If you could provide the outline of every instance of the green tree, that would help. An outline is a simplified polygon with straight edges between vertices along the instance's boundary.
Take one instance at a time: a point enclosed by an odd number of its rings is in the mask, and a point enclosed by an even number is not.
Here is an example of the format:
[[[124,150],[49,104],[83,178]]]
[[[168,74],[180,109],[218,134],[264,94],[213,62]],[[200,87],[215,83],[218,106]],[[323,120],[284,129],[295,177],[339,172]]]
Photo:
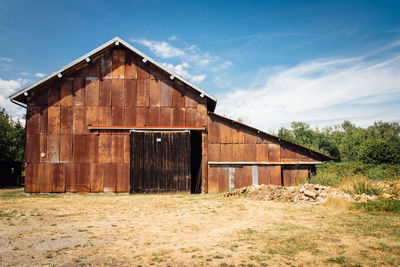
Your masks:
[[[25,134],[25,128],[19,121],[17,122],[13,121],[4,108],[0,108],[0,160],[11,161],[15,161],[24,162]]]

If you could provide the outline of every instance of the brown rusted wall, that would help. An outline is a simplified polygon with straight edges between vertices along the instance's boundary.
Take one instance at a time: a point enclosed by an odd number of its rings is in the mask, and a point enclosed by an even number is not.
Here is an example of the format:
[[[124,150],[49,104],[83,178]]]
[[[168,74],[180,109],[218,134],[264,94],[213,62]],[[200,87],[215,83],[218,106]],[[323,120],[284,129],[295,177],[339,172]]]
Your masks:
[[[321,161],[321,157],[307,150],[256,130],[252,128],[232,121],[215,114],[211,113],[208,116],[208,192],[220,192],[227,191],[249,185],[253,184],[253,178],[258,180],[258,184],[293,185],[308,176],[309,170],[312,164],[308,165],[307,164],[297,165],[294,163],[299,163]],[[227,162],[227,164],[212,164],[212,162]],[[290,162],[290,165],[284,164]],[[250,164],[242,164],[246,162]]]
[[[121,48],[106,51],[78,69],[65,74],[62,78],[36,89],[29,99],[27,111],[26,154],[26,173],[25,192],[129,192],[129,156],[130,150],[129,131],[89,131],[87,126],[166,126],[195,127],[207,125],[207,99],[199,97],[199,93],[175,80],[171,81],[170,76],[147,63],[143,63],[140,57],[129,51]]]

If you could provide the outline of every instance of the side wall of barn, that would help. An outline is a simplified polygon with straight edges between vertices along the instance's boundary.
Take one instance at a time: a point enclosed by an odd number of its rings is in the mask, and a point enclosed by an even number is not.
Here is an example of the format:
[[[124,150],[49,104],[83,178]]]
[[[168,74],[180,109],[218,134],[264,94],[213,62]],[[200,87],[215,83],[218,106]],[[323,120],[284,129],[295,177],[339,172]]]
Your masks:
[[[269,184],[290,186],[309,176],[309,171],[313,169],[314,164],[321,161],[321,157],[302,148],[256,130],[252,128],[215,114],[209,112],[208,119],[208,192],[222,192],[254,184]]]
[[[122,126],[137,127],[148,126],[171,127],[207,127],[207,99],[199,97],[199,93],[177,81],[170,79],[169,75],[150,65],[142,62],[141,58],[132,52],[120,47],[102,53],[91,59],[90,63],[63,75],[63,77],[30,94],[27,111],[26,153],[25,157],[26,169],[25,192],[129,192],[130,143],[128,131],[108,130],[90,131],[87,126],[106,126],[115,127]],[[203,136],[203,143],[207,138]],[[207,151],[203,151],[205,158]]]

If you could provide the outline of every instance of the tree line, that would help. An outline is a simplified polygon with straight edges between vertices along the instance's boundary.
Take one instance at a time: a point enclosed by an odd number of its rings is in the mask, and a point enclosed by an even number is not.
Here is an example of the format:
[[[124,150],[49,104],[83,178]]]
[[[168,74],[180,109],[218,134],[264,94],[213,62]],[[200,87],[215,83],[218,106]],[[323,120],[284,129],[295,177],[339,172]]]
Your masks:
[[[16,122],[11,118],[4,108],[0,107],[0,161],[13,161],[24,162],[25,135],[25,126],[19,120]]]
[[[388,122],[378,121],[366,128],[358,127],[349,121],[345,121],[341,124],[327,127],[320,129],[316,128],[312,129],[309,124],[301,122],[292,122],[289,129],[283,127],[279,129],[278,136],[284,139],[300,144],[309,148],[334,157],[339,161],[359,161],[367,164],[400,163],[400,126],[398,122]]]

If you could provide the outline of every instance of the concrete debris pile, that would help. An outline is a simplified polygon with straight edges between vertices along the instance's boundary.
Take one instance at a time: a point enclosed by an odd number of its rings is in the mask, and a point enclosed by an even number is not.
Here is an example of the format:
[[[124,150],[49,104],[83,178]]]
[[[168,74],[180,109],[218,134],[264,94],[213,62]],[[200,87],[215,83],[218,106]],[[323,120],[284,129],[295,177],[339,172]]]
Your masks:
[[[381,197],[388,199],[392,198],[395,199],[400,199],[400,183],[398,182],[391,182],[381,181],[379,182],[373,183],[373,185],[374,187],[379,189],[382,193],[381,192]]]
[[[338,189],[326,186],[317,185],[313,184],[305,184],[299,187],[285,187],[274,185],[254,185],[233,190],[224,194],[225,197],[234,196],[245,195],[247,198],[255,200],[272,200],[284,202],[303,203],[321,204],[325,201],[328,196],[337,196],[347,198],[353,200],[352,196]]]

